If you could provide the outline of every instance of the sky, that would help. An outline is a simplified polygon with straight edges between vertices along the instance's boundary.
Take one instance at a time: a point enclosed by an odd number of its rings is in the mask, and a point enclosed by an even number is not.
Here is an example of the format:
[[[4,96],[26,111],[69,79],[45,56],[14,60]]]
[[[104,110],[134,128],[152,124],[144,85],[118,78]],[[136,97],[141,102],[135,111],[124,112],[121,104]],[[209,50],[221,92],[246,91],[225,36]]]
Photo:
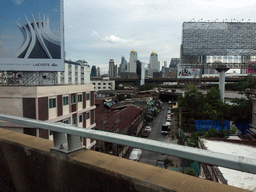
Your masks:
[[[141,62],[149,63],[150,54],[154,51],[158,54],[158,58],[162,67],[164,61],[170,62],[171,58],[178,58],[180,55],[180,47],[182,35],[182,23],[194,20],[197,21],[213,21],[222,22],[227,19],[229,22],[232,19],[238,21],[243,21],[255,22],[256,18],[256,5],[255,1],[249,0],[240,1],[230,0],[223,1],[219,0],[157,0],[132,0],[128,1],[120,0],[64,0],[64,25],[65,47],[65,59],[75,61],[80,60],[84,60],[88,62],[90,66],[95,65],[101,68],[101,73],[108,72],[108,67],[109,59],[114,59],[115,64],[119,64],[123,55],[129,62],[129,55],[132,49],[137,50],[138,58]],[[3,0],[6,2],[12,2],[20,6],[31,4],[34,0]],[[49,4],[49,10],[54,11],[50,0],[46,0],[44,4]],[[0,34],[2,29],[0,24]]]

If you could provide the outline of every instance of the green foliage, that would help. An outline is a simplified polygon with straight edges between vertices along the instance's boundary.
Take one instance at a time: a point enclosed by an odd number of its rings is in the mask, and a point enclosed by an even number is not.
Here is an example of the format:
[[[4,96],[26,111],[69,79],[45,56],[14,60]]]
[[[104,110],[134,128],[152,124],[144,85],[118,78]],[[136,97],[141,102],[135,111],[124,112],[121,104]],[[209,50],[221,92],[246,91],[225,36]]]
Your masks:
[[[231,101],[235,104],[230,107],[230,112],[231,120],[237,123],[240,122],[244,121],[248,121],[251,122],[252,120],[252,99],[247,100],[243,99],[241,99],[237,98]]]
[[[155,110],[150,114],[154,117],[156,117],[158,114],[158,110],[157,109],[153,109]]]
[[[229,135],[231,131],[229,130],[222,130],[218,131],[215,129],[211,127],[208,131],[203,130],[201,131],[194,132],[187,140],[187,145],[191,147],[198,147],[198,138],[201,137],[210,137],[219,138],[223,138]]]
[[[226,90],[239,91],[243,91],[243,92],[248,88],[255,89],[256,87],[256,78],[251,74],[250,74],[239,81],[238,83],[227,83],[225,86]]]
[[[139,87],[139,91],[142,91],[151,90],[155,87],[158,87],[153,83],[145,83],[145,84]]]
[[[118,100],[121,101],[126,99],[125,95],[124,94],[120,94],[118,95],[117,96]]]
[[[110,93],[109,96],[115,96],[115,94],[114,93]]]
[[[170,159],[168,158],[165,158],[164,161],[166,166],[169,165],[170,165],[174,162]]]
[[[187,174],[193,176],[195,176],[196,175],[194,169],[190,168],[192,169],[188,169],[186,173]]]

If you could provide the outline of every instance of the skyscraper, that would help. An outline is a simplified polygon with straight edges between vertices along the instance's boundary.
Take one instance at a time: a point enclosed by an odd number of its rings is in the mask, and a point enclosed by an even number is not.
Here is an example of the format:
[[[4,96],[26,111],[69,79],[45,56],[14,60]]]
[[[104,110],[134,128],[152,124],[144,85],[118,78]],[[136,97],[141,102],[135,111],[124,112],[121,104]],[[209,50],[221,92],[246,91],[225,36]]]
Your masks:
[[[136,73],[136,69],[137,59],[137,52],[134,50],[132,50],[130,54],[130,57],[127,69],[127,72],[131,72]]]
[[[160,62],[158,61],[158,57],[157,53],[153,51],[150,56],[150,60],[149,63],[150,69],[156,69],[159,73],[160,69]]]
[[[114,60],[112,59],[110,59],[109,64],[109,77],[114,77]]]
[[[91,71],[91,77],[96,77],[96,66],[93,65]]]
[[[100,68],[98,67],[96,71],[96,76],[99,77],[100,77]]]
[[[126,72],[127,70],[127,62],[124,56],[121,57],[120,71],[121,72]]]

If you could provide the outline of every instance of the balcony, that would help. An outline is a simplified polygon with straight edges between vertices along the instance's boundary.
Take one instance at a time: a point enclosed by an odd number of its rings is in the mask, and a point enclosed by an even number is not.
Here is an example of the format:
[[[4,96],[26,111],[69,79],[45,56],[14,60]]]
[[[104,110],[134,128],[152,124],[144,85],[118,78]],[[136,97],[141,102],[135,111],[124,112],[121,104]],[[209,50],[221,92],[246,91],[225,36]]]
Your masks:
[[[213,191],[245,191],[245,190],[191,176],[173,171],[113,156],[90,150],[83,149],[79,151],[75,150],[71,151],[69,149],[74,149],[75,144],[70,137],[73,136],[85,137],[149,150],[180,157],[188,158],[210,164],[219,165],[230,168],[250,172],[256,174],[256,160],[218,153],[210,152],[206,150],[192,148],[156,141],[100,131],[83,129],[63,124],[45,122],[24,118],[5,115],[0,115],[0,120],[7,121],[44,129],[52,130],[54,135],[54,142],[36,137],[14,132],[8,130],[0,129],[0,162],[1,170],[0,175],[4,182],[1,182],[0,188],[6,191],[14,190],[21,191],[110,191]],[[68,137],[65,139],[60,139],[60,133],[66,133]],[[64,142],[68,143],[66,148]]]

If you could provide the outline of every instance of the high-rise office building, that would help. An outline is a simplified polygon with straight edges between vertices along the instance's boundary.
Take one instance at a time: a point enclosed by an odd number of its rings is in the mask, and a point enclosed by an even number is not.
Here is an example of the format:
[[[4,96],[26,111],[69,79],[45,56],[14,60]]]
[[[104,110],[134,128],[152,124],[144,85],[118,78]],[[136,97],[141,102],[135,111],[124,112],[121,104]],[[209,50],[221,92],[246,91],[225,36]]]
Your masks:
[[[124,56],[122,56],[121,61],[120,68],[120,72],[126,72],[127,70],[127,62]]]
[[[96,70],[96,76],[99,77],[100,77],[100,70],[99,66]]]
[[[131,72],[136,73],[137,58],[137,52],[134,50],[132,50],[130,54],[130,57],[127,69],[127,72]]]
[[[114,77],[114,60],[112,59],[110,59],[109,64],[109,77]]]
[[[96,72],[96,67],[97,66],[93,65],[91,71],[91,75],[89,76],[94,77],[96,77],[97,73]]]
[[[153,51],[150,56],[150,58],[149,65],[150,69],[156,69],[159,73],[160,69],[160,62],[158,61],[158,57],[157,53]]]

